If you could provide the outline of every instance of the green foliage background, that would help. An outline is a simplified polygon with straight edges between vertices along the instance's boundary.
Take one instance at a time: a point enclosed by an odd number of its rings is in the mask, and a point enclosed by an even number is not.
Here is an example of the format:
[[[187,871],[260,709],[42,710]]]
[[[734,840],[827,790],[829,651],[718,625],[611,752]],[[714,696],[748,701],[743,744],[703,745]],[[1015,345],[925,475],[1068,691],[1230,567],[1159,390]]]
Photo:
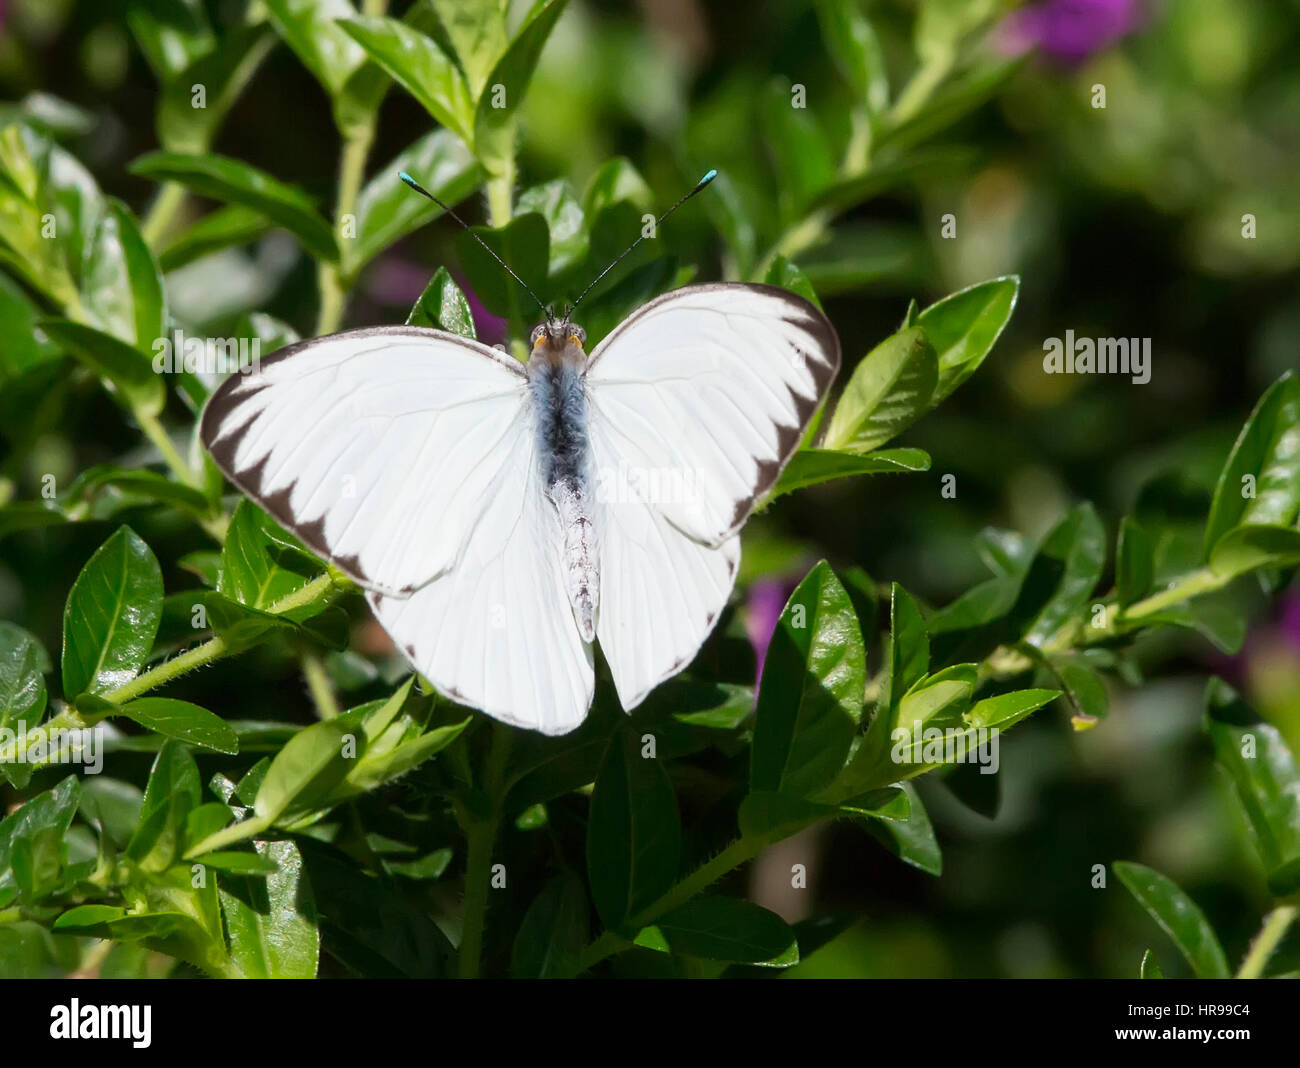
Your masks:
[[[572,3],[363,2],[344,0],[29,2],[7,4],[0,48],[0,619],[0,726],[107,724],[114,742],[102,777],[0,762],[0,974],[428,975],[460,974],[797,975],[1135,975],[1290,974],[1300,969],[1293,900],[1300,880],[1300,594],[1300,406],[1297,277],[1294,9],[1193,0],[1157,9],[1077,66],[1007,55],[1007,4],[841,0],[756,5]],[[710,166],[721,176],[594,292],[582,316],[592,344],[641,301],[689,278],[773,281],[821,302],[845,345],[837,402],[747,531],[739,600],[694,667],[626,721],[603,688],[588,726],[560,741],[510,731],[420,691],[352,591],[248,503],[236,503],[192,438],[209,380],[152,372],[153,342],[175,326],[191,337],[259,337],[263,350],[346,325],[413,320],[516,346],[531,323],[527,299],[470,240],[395,180],[401,168],[447,198],[546,300],[569,297]],[[1008,727],[997,777],[888,761],[888,729],[913,724]],[[1069,329],[1081,336],[1152,337],[1152,380],[1043,374],[1042,342]],[[755,657],[744,627],[776,627],[754,706]],[[789,890],[793,864],[807,867],[808,889]]]

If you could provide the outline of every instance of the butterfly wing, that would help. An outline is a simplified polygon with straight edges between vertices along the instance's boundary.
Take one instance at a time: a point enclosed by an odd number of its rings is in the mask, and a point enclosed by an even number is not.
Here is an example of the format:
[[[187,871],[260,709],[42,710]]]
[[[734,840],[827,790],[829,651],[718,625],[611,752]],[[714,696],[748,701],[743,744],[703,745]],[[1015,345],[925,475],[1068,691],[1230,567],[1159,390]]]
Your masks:
[[[515,724],[560,734],[581,723],[592,696],[591,650],[578,636],[564,590],[559,520],[537,483],[532,405],[523,368],[508,356],[470,340],[422,328],[398,327],[347,332],[289,347],[262,361],[258,370],[230,377],[209,400],[201,422],[201,439],[228,477],[288,529],[363,586],[376,616],[414,666],[447,696]]]
[[[733,587],[739,556],[739,530],[759,499],[774,485],[839,368],[839,343],[829,323],[811,304],[785,291],[767,286],[720,284],[678,289],[648,304],[623,323],[594,350],[588,364],[591,456],[598,504],[601,574],[600,611],[597,632],[625,709],[634,707],[660,682],[686,666],[713,627]]]
[[[445,695],[510,724],[552,734],[565,734],[582,723],[593,697],[592,647],[581,639],[570,608],[564,582],[562,531],[557,511],[540,486],[530,435],[529,444],[513,456],[494,489],[481,521],[455,567],[406,598],[395,598],[372,592],[367,596],[377,618],[413,663]]]
[[[362,586],[392,594],[408,594],[453,565],[484,510],[491,489],[529,441],[527,379],[517,361],[482,344],[451,334],[409,326],[350,331],[290,346],[266,358],[253,372],[231,375],[210,398],[201,420],[201,440],[230,480],[309,546]]]

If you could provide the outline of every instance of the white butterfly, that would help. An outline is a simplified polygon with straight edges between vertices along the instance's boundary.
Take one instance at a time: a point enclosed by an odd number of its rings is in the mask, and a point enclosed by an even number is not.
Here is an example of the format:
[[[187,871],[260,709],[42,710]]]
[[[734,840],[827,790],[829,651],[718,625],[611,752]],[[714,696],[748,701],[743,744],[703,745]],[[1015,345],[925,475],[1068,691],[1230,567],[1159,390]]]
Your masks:
[[[230,480],[303,541],[361,585],[379,622],[410,661],[442,694],[511,724],[560,735],[581,724],[594,696],[593,642],[599,641],[625,710],[691,662],[731,594],[740,555],[739,531],[758,499],[774,485],[839,368],[839,343],[827,319],[804,299],[768,285],[710,284],[677,289],[641,307],[587,355],[583,328],[555,316],[533,329],[529,364],[466,337],[410,325],[353,330],[289,346],[228,380],[210,398],[201,421],[201,439]]]

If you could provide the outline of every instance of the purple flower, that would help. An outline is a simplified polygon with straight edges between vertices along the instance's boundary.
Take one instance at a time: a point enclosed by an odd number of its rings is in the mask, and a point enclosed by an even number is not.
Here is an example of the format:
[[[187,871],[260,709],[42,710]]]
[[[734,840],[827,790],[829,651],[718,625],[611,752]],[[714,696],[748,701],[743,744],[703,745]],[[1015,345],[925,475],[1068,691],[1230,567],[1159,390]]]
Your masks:
[[[1074,66],[1113,44],[1136,28],[1143,18],[1141,0],[1046,0],[1040,3],[1017,10],[1007,17],[999,28],[1003,45],[1014,54],[1037,48],[1053,62]]]
[[[754,582],[750,587],[745,606],[745,626],[747,635],[755,652],[757,664],[756,684],[762,673],[766,653],[780,617],[794,585],[789,580],[778,578],[765,578]]]

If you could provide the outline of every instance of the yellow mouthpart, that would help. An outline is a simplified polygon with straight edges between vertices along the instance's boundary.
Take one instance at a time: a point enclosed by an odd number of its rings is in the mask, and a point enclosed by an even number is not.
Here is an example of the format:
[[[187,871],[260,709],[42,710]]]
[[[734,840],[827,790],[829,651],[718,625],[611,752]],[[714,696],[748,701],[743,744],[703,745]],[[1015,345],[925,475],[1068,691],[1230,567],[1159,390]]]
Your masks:
[[[577,334],[571,334],[568,340],[572,343],[576,345],[581,349],[583,348],[582,342]]]

